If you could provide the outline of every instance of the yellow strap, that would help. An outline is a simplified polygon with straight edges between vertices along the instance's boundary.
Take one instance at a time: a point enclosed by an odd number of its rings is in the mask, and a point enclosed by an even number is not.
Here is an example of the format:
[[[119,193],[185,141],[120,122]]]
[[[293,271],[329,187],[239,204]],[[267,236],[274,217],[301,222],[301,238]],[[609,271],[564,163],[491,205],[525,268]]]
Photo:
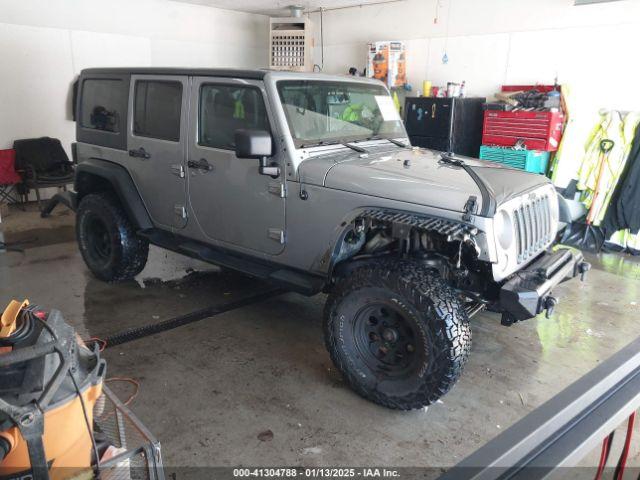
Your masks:
[[[0,320],[0,338],[5,338],[11,335],[16,330],[16,323],[18,315],[23,308],[29,305],[28,299],[26,299],[21,302],[14,300],[12,300],[5,309]]]

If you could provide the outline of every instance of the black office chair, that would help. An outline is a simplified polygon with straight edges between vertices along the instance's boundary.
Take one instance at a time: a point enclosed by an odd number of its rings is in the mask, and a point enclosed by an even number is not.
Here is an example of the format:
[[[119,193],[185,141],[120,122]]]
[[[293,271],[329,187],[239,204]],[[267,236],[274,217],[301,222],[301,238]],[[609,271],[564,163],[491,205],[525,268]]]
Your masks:
[[[35,189],[39,209],[42,211],[40,189],[53,187],[66,189],[67,185],[73,182],[74,172],[73,165],[70,161],[59,140],[48,137],[41,138],[16,140],[13,145],[16,155],[16,169],[23,179],[23,185],[26,192],[30,189]]]

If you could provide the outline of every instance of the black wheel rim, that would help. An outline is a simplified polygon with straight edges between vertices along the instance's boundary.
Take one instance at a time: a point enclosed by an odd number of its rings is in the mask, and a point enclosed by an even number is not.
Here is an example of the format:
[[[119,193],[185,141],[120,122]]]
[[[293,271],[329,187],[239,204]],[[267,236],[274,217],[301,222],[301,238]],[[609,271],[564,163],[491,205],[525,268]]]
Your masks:
[[[85,217],[84,227],[86,242],[86,250],[90,257],[95,261],[103,264],[109,261],[112,251],[112,244],[110,235],[106,224],[101,218],[92,214]]]
[[[355,316],[353,333],[356,347],[364,363],[375,373],[394,377],[403,376],[411,373],[420,362],[419,350],[421,341],[415,324],[407,315],[394,305],[383,303],[374,303],[361,308]]]

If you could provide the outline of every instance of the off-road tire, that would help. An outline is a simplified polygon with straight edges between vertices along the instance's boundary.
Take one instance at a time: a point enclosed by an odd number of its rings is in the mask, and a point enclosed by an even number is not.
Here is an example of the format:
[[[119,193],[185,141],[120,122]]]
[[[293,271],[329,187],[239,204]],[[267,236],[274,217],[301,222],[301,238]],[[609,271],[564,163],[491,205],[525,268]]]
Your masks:
[[[96,277],[104,281],[112,282],[125,280],[133,278],[143,270],[147,262],[149,247],[148,240],[136,235],[135,228],[130,221],[116,196],[109,192],[101,192],[89,194],[83,197],[77,210],[76,221],[76,236],[80,251],[87,266]],[[96,244],[101,244],[99,249]]]
[[[471,348],[471,331],[467,315],[455,293],[436,272],[411,261],[386,259],[374,264],[368,264],[356,269],[346,278],[339,281],[327,300],[324,313],[324,330],[326,346],[334,363],[352,389],[364,398],[389,408],[404,410],[416,409],[432,404],[451,389],[462,373]],[[418,339],[411,352],[419,355],[407,361],[416,363],[407,373],[400,372],[400,376],[391,376],[371,368],[365,357],[370,353],[358,348],[354,331],[357,319],[365,307],[379,304],[392,306],[417,335],[407,337]]]

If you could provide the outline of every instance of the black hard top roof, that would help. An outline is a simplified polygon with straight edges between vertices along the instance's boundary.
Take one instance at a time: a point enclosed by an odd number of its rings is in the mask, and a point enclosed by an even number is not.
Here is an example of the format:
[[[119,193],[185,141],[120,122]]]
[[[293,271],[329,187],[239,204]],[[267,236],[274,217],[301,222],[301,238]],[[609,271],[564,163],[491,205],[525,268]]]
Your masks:
[[[268,72],[267,70],[250,70],[236,69],[214,68],[190,68],[168,67],[119,67],[115,68],[91,68],[82,70],[81,75],[102,74],[117,74],[121,75],[132,74],[165,75],[209,76],[262,80]]]

